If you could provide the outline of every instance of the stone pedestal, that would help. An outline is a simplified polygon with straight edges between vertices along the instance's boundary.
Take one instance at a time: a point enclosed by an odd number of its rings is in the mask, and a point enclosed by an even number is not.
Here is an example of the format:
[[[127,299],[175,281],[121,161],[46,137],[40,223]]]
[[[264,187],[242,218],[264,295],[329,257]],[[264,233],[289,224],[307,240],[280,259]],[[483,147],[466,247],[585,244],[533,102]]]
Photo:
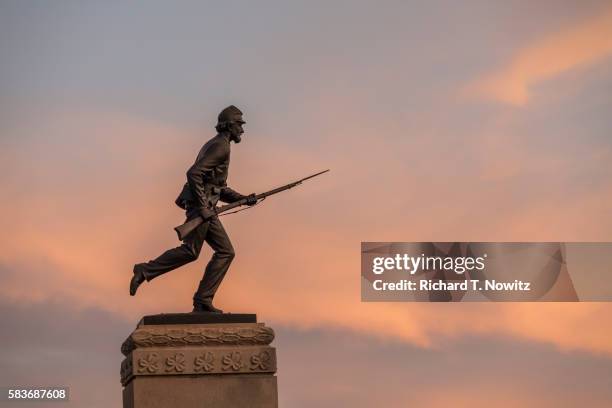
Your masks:
[[[193,408],[241,407],[260,408],[277,408],[276,351],[270,344],[275,336],[273,330],[262,323],[257,323],[254,315],[188,313],[147,316],[142,319],[135,330],[123,343],[121,351],[126,356],[121,365],[121,382],[123,386],[123,408]]]

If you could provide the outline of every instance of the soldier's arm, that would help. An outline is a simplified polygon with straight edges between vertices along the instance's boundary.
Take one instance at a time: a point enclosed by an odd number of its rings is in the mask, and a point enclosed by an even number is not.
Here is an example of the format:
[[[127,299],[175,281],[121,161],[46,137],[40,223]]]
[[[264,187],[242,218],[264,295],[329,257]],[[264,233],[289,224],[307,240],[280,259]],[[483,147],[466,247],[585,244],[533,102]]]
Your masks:
[[[246,196],[226,186],[221,189],[220,200],[226,203],[232,203],[240,200],[244,198],[246,198]]]
[[[212,173],[213,169],[225,161],[229,152],[228,146],[226,146],[222,143],[214,143],[209,146],[200,159],[196,161],[192,167],[187,172],[187,180],[190,187],[195,196],[196,201],[199,207],[206,208],[210,207],[207,202],[204,187],[207,181],[206,176]]]
[[[232,203],[243,199],[247,199],[246,204],[251,206],[256,204],[258,200],[257,200],[255,192],[247,196],[237,192],[226,186],[222,188],[220,196],[220,200],[227,203]]]

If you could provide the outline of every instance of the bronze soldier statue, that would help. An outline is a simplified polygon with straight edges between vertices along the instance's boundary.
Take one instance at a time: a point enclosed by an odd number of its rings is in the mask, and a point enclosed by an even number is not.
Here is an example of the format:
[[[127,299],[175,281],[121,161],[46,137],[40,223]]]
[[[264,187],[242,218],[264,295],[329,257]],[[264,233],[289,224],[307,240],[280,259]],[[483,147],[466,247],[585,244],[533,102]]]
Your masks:
[[[257,203],[256,194],[245,196],[226,186],[230,157],[230,142],[240,143],[245,122],[242,117],[242,112],[236,107],[232,105],[223,110],[219,115],[216,127],[218,134],[207,142],[201,149],[194,164],[187,172],[187,181],[176,201],[177,205],[186,211],[187,221],[201,216],[204,221],[184,238],[181,246],[168,250],[155,259],[145,263],[136,264],[133,269],[133,276],[130,283],[130,295],[134,296],[138,288],[145,280],[150,281],[156,277],[197,259],[205,241],[215,252],[206,267],[204,275],[193,298],[194,312],[202,312],[223,313],[220,309],[213,306],[212,300],[235,255],[231,242],[219,219],[215,210],[218,200],[231,204],[244,199],[249,206]]]

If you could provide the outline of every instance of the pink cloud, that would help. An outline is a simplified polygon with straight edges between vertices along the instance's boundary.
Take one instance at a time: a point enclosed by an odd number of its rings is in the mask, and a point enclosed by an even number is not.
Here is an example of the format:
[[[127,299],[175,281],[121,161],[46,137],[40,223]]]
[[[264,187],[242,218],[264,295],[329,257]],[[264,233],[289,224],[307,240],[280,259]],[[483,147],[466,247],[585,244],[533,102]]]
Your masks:
[[[517,106],[524,106],[529,102],[531,89],[540,82],[554,78],[564,72],[597,63],[612,54],[612,9],[607,9],[587,20],[578,22],[574,25],[536,40],[517,51],[510,61],[496,71],[470,84],[466,89],[468,95],[486,98]]]
[[[527,211],[493,217],[500,207],[514,208],[502,192],[490,198],[487,191],[471,190],[460,183],[450,183],[443,175],[453,173],[452,163],[445,168],[444,160],[457,152],[438,147],[436,169],[425,183],[421,178],[431,164],[427,156],[414,155],[408,163],[403,154],[393,154],[392,148],[426,152],[436,144],[426,137],[380,144],[356,127],[337,128],[339,143],[348,133],[353,140],[350,156],[339,155],[344,146],[330,144],[321,156],[314,152],[298,152],[281,143],[263,142],[254,135],[234,150],[230,183],[241,191],[262,190],[330,165],[332,172],[321,179],[267,201],[259,207],[222,219],[239,253],[218,294],[218,305],[233,311],[257,312],[262,319],[302,327],[340,327],[383,338],[395,338],[425,347],[437,347],[437,339],[476,334],[490,334],[553,344],[564,350],[583,350],[611,355],[610,329],[601,325],[597,315],[611,312],[608,304],[468,304],[458,305],[379,303],[361,303],[359,285],[359,242],[367,240],[489,239],[507,240],[569,235],[576,231],[547,223],[543,229],[537,222],[565,214],[578,220],[585,208],[574,202],[535,205]],[[2,202],[3,223],[11,234],[1,237],[0,262],[7,271],[0,293],[9,298],[32,301],[53,298],[72,299],[76,308],[94,305],[136,319],[142,314],[186,310],[210,252],[205,249],[202,259],[143,286],[135,299],[126,295],[132,264],[155,256],[177,243],[172,227],[181,222],[183,215],[172,204],[187,167],[205,138],[200,132],[122,116],[78,113],[58,116],[30,127],[31,145],[17,147],[7,164],[16,170],[9,181],[10,200]],[[43,131],[72,136],[41,147],[34,136]],[[594,221],[582,224],[584,236],[605,236],[607,229]],[[599,192],[581,202],[598,211]],[[35,150],[46,154],[36,161],[27,160]],[[478,174],[477,163],[463,170]],[[90,139],[76,137],[89,131]],[[19,176],[29,181],[24,189]],[[472,212],[480,218],[465,217]]]

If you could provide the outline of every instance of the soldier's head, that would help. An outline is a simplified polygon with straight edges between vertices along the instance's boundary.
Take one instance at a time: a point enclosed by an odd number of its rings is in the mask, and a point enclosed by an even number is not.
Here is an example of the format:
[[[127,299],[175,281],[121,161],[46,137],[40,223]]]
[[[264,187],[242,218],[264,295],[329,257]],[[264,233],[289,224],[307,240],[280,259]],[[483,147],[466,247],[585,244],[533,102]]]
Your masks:
[[[218,123],[216,126],[216,130],[220,133],[227,133],[230,137],[230,139],[236,143],[240,143],[242,134],[244,133],[243,126],[246,122],[242,119],[242,112],[232,104],[221,111],[218,117]]]

